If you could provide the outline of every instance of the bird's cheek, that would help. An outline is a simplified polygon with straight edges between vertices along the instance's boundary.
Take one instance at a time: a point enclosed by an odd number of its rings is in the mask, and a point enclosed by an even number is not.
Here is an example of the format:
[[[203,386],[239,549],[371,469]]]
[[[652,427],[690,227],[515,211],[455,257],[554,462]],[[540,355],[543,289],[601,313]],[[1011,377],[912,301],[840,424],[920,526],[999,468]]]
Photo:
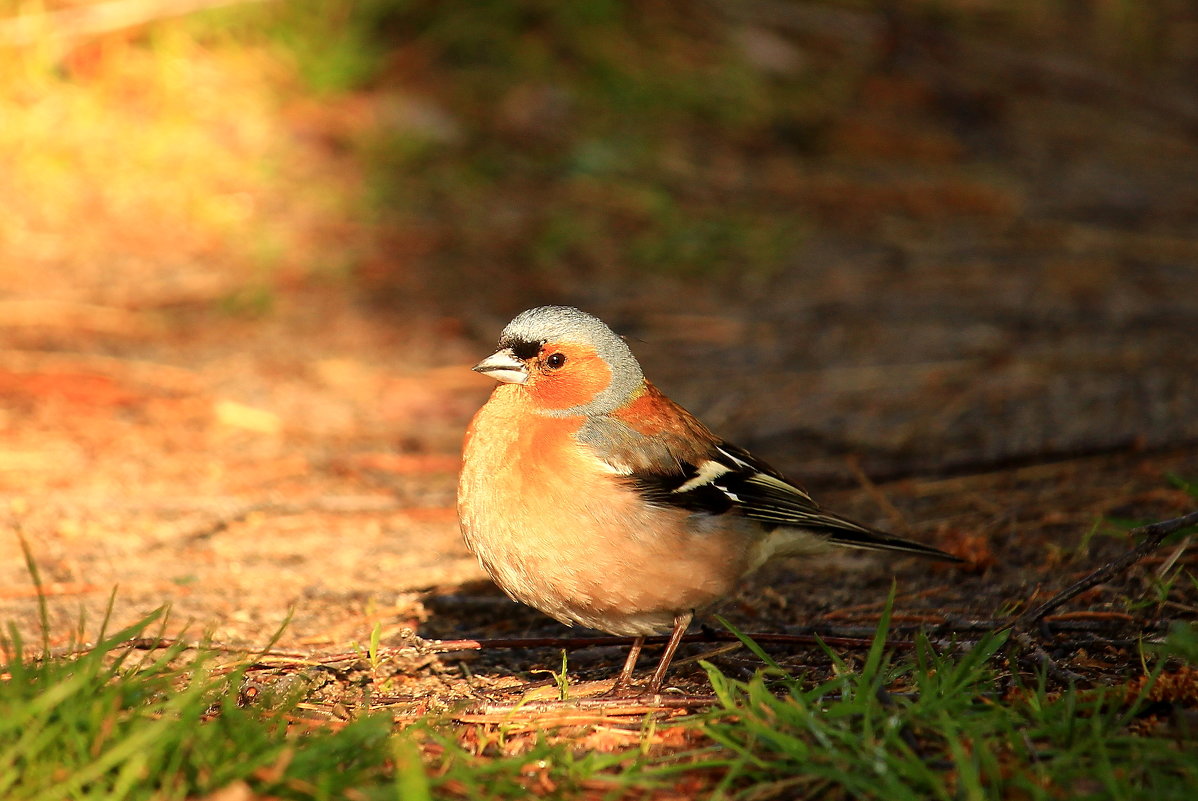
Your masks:
[[[545,373],[538,376],[528,387],[531,394],[543,408],[554,409],[565,409],[589,403],[611,384],[611,371],[601,359],[595,358],[575,362],[568,368],[557,373]]]

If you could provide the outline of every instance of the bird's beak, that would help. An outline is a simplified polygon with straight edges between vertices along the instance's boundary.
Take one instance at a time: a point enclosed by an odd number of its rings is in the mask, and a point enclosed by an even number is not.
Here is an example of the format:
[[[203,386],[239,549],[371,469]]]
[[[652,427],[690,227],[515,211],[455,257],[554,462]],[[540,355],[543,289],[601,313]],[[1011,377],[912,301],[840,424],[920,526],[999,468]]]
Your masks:
[[[472,370],[489,376],[499,382],[521,384],[525,383],[529,376],[527,368],[523,362],[518,359],[510,348],[505,348],[499,350],[474,366]]]

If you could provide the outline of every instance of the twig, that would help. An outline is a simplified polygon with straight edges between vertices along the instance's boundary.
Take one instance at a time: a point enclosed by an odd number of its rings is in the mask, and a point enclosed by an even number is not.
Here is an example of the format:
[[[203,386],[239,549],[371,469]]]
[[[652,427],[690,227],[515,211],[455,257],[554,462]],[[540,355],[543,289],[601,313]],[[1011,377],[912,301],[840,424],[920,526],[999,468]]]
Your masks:
[[[296,515],[314,511],[335,514],[379,513],[405,510],[405,506],[396,499],[379,496],[363,495],[348,495],[313,498],[298,502],[284,502],[272,499],[249,502],[226,501],[212,513],[211,519],[172,539],[165,539],[149,546],[147,550],[179,547],[180,543],[187,545],[198,543],[210,539],[255,514],[261,513],[276,516]]]
[[[217,642],[193,640],[189,641],[166,637],[138,637],[112,644],[107,650],[112,651],[121,649],[144,650],[161,650],[178,647],[181,651],[210,651],[234,654],[255,654],[258,659],[270,658],[316,664],[309,653],[289,651],[274,651],[262,652],[255,648],[247,646],[235,646]],[[97,648],[97,643],[83,643],[78,645],[55,649],[50,652],[50,658],[62,658],[82,655]]]
[[[1193,512],[1183,517],[1162,521],[1137,528],[1128,533],[1132,536],[1141,536],[1145,538],[1137,547],[1088,574],[1040,605],[1019,615],[1000,629],[1023,628],[1039,620],[1078,595],[1120,573],[1156,549],[1170,534],[1198,524],[1198,512]]]
[[[1171,570],[1187,549],[1191,543],[1194,535],[1189,535],[1180,542],[1173,552],[1168,555],[1155,573],[1159,579],[1164,579],[1165,575]]]
[[[263,650],[259,648],[218,642],[161,637],[140,637],[112,644],[108,649],[158,650],[177,647],[183,650],[201,650],[244,655],[256,667],[279,667],[286,666],[331,667],[340,663],[365,661],[365,655],[359,650],[324,653],[290,650]],[[459,651],[528,648],[577,649],[604,646],[614,647],[631,645],[631,639],[618,637],[508,638],[457,640],[425,640],[410,634],[402,645],[379,648],[379,656],[386,659],[404,656],[404,652],[428,655],[451,653]],[[1084,633],[1098,635],[1099,641],[1110,642],[1113,635],[1136,621],[1120,613],[1099,613],[1083,611],[1047,616],[1040,621],[1040,628],[1049,633]],[[868,648],[872,643],[869,627],[844,626],[810,629],[810,634],[749,633],[749,637],[758,643],[787,645],[812,645],[819,642],[841,648]],[[994,619],[957,618],[949,616],[936,626],[894,626],[893,632],[923,632],[934,637],[979,633],[1002,629],[1004,622]],[[684,643],[724,643],[740,645],[729,632],[710,631],[688,635]],[[77,656],[96,648],[95,642],[51,650],[51,659]],[[886,640],[887,647],[897,650],[909,650],[915,646],[907,640]],[[867,635],[862,637],[838,636],[835,632],[857,632]],[[665,637],[647,639],[650,644],[664,644]]]
[[[1056,622],[1080,620],[1102,621],[1127,624],[1135,623],[1136,619],[1131,615],[1122,612],[1087,610],[1078,610],[1044,617],[1043,622]]]
[[[546,647],[572,649],[607,646],[630,646],[634,638],[609,636],[605,637],[566,637],[473,639],[451,640],[423,640],[418,647],[437,654],[457,651]],[[872,644],[872,639],[831,636],[823,636],[816,634],[790,634],[748,633],[749,638],[760,643],[817,645],[821,642],[828,645],[847,648],[869,648]],[[737,642],[738,638],[728,632],[707,632],[687,635],[682,639],[683,643]],[[908,649],[914,647],[911,642],[887,640],[886,645],[896,649]],[[665,645],[669,637],[646,637],[645,645]]]
[[[838,608],[822,615],[822,619],[826,620],[839,619],[852,616],[854,613],[878,611],[880,617],[880,609],[886,605],[887,601],[883,599]],[[948,589],[948,585],[944,584],[896,595],[896,601],[903,601],[936,595]]]
[[[589,698],[561,701],[542,701],[520,702],[513,704],[486,704],[476,711],[457,716],[458,720],[465,722],[510,722],[511,716],[522,714],[559,714],[565,711],[595,711],[611,716],[636,716],[658,711],[699,708],[719,705],[719,698],[713,695],[660,695],[633,697]]]
[[[1012,642],[1031,654],[1034,659],[1053,678],[1063,684],[1075,684],[1085,679],[1081,675],[1059,665],[1031,636],[1026,629],[1034,624],[1045,620],[1050,613],[1086,590],[1105,581],[1130,567],[1160,546],[1169,535],[1193,525],[1198,525],[1198,511],[1185,516],[1155,523],[1133,529],[1130,534],[1144,537],[1143,541],[1135,548],[1086,575],[1038,606],[1024,612],[997,630],[1013,629]]]
[[[580,649],[590,647],[615,647],[631,645],[631,638],[611,637],[562,637],[449,640],[426,640],[411,635],[403,645],[379,648],[380,657],[394,657],[409,649],[426,654],[440,654],[461,651],[530,648]],[[364,659],[362,651],[343,651],[324,654],[291,650],[271,650],[263,652],[254,647],[196,640],[187,641],[165,637],[141,637],[113,644],[109,650],[125,649],[152,650],[176,647],[186,650],[207,650],[228,653],[257,654],[259,660],[289,660],[305,664],[327,664]],[[820,643],[844,648],[868,648],[874,641],[867,636],[857,637],[839,635],[834,632],[858,632],[867,635],[872,631],[867,627],[843,626],[811,629],[809,634],[760,632],[747,634],[754,642],[785,645],[812,645]],[[1099,633],[1135,622],[1131,617],[1121,613],[1080,611],[1048,616],[1041,621],[1042,627],[1053,633],[1080,632]],[[936,626],[892,626],[892,632],[923,632],[931,636],[977,633],[998,629],[1005,624],[997,619],[956,618],[949,616]],[[740,643],[728,632],[714,631],[687,635],[683,643]],[[52,657],[68,657],[88,652],[96,647],[92,642],[73,647],[53,650]],[[913,644],[905,640],[886,640],[886,646],[898,650],[911,649]],[[647,638],[647,644],[664,644],[666,637]]]
[[[852,455],[846,459],[848,467],[867,494],[881,507],[891,521],[891,525],[901,531],[908,527],[908,522],[903,514],[879,488],[862,467],[860,456]]]
[[[1021,648],[1031,653],[1037,663],[1043,667],[1051,677],[1063,684],[1075,684],[1085,679],[1080,674],[1060,666],[1039,644],[1034,641],[1026,631],[1016,631],[1012,638]]]

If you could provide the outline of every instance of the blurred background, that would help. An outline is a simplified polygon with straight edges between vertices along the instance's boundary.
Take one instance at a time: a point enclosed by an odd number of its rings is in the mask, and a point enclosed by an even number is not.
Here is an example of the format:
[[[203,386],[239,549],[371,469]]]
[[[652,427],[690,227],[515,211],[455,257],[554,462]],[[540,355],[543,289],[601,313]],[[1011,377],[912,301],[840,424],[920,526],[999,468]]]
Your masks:
[[[958,0],[874,2],[720,2],[313,0],[286,3],[201,0],[11,2],[0,24],[0,197],[0,333],[15,348],[113,350],[239,330],[250,321],[323,327],[331,294],[418,347],[391,352],[424,363],[469,360],[486,346],[437,352],[442,339],[489,342],[514,312],[546,301],[581,305],[637,339],[650,373],[730,435],[778,445],[800,465],[829,454],[862,453],[879,472],[939,469],[1029,456],[1192,441],[1198,434],[1198,8],[1185,0]]]
[[[628,335],[653,380],[720,431],[812,485],[973,472],[1081,455],[1194,448],[1198,432],[1198,8],[1191,0],[701,0],[684,1],[187,0],[2,0],[0,29],[0,488],[60,561],[50,574],[66,586],[86,572],[70,554],[107,530],[142,539],[138,547],[209,535],[249,515],[239,498],[327,497],[368,487],[394,493],[453,542],[452,492],[461,430],[491,387],[466,368],[488,352],[503,324],[521,309],[547,302],[580,305]]]

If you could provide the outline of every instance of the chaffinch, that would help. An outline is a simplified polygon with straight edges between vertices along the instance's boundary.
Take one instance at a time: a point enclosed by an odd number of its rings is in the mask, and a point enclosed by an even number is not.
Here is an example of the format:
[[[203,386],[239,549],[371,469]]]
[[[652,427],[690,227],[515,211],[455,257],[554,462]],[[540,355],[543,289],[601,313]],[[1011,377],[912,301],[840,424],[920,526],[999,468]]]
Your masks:
[[[472,369],[501,382],[466,430],[457,512],[465,541],[484,569],[508,595],[568,625],[576,624],[636,639],[612,691],[628,685],[646,635],[673,632],[648,687],[657,693],[677,646],[694,615],[734,592],[745,578],[774,557],[812,555],[834,546],[893,551],[960,562],[954,556],[823,511],[804,490],[746,451],[724,441],[648,381],[627,344],[598,318],[568,306],[545,306],[522,312],[503,329],[497,351]]]

